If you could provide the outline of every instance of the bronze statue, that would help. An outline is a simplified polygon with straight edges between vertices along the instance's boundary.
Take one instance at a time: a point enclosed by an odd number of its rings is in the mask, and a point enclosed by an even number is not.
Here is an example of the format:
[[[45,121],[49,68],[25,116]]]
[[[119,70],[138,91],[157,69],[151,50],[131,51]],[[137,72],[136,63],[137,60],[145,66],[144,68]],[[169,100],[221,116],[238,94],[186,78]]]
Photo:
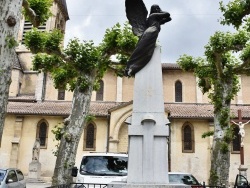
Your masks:
[[[131,24],[132,28],[134,34],[139,37],[139,40],[134,51],[131,56],[128,62],[127,61],[127,66],[125,70],[125,76],[133,76],[145,66],[150,60],[154,52],[156,41],[161,28],[160,29],[160,25],[164,24],[167,22],[171,21],[170,13],[162,11],[158,5],[152,5],[149,15],[147,19],[148,12],[142,0],[126,0],[125,2],[126,10],[126,14],[130,24]]]

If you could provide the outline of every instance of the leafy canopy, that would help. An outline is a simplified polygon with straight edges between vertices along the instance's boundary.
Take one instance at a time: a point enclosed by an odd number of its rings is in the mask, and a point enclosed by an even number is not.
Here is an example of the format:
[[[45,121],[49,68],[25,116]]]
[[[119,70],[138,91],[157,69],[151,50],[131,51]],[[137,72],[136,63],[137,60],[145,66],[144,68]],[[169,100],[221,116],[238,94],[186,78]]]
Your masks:
[[[224,136],[221,142],[221,148],[223,153],[228,152],[228,144],[232,139],[232,131],[229,126],[230,122],[230,108],[231,100],[236,96],[239,89],[239,85],[238,76],[242,74],[250,75],[250,20],[248,16],[250,12],[250,0],[234,0],[225,5],[220,1],[220,9],[223,13],[223,17],[220,24],[232,25],[236,30],[233,32],[223,32],[217,31],[214,35],[210,37],[209,41],[205,48],[204,56],[196,58],[185,54],[179,58],[177,62],[184,71],[192,71],[199,79],[198,84],[203,93],[207,93],[210,100],[214,107],[215,118],[219,125],[225,132]],[[202,136],[210,135],[212,133],[207,133]]]
[[[25,0],[24,3],[23,15],[25,16],[26,20],[27,20],[34,24],[33,25],[35,24],[36,27],[40,25],[45,23],[50,16],[52,15],[50,11],[50,7],[51,8],[53,4],[53,0]],[[34,18],[36,20],[34,23]],[[35,17],[35,18],[33,17],[34,15]],[[36,25],[35,23],[36,21]]]
[[[137,37],[134,36],[127,22],[122,28],[120,24],[117,24],[110,29],[106,30],[102,43],[96,46],[92,41],[86,41],[80,42],[79,39],[74,39],[70,40],[66,48],[62,49],[63,36],[59,30],[55,30],[51,32],[46,32],[42,33],[35,29],[25,35],[25,45],[35,54],[33,61],[33,69],[39,71],[50,72],[54,81],[55,87],[58,88],[68,89],[72,91],[75,89],[76,85],[79,85],[83,92],[89,85],[89,76],[95,75],[96,83],[102,78],[107,69],[113,69],[118,76],[123,76],[124,67],[137,42]],[[110,58],[112,55],[116,55],[118,62],[112,62]],[[96,85],[96,90],[99,85]]]

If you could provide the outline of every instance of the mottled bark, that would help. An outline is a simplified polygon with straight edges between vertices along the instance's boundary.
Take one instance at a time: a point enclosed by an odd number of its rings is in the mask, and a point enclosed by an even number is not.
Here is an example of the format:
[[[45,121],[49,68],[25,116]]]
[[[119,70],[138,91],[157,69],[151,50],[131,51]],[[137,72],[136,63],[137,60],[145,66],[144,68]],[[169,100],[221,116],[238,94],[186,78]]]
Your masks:
[[[216,99],[220,101],[220,103],[216,103],[214,108],[214,133],[212,149],[211,160],[210,178],[209,183],[211,185],[222,185],[229,188],[229,184],[230,152],[230,144],[231,140],[230,133],[230,111],[231,99],[230,95],[232,95],[232,89],[233,85],[232,78],[228,78],[223,82],[221,78],[219,78],[218,84],[215,88],[214,95]]]
[[[74,167],[75,163],[76,154],[80,138],[83,132],[85,121],[89,111],[91,98],[93,87],[95,77],[94,73],[89,79],[89,86],[86,92],[81,92],[79,86],[75,87],[73,98],[71,115],[67,119],[64,124],[64,134],[61,139],[57,157],[56,163],[52,180],[52,185],[66,184],[72,182],[71,171],[72,167]]]
[[[3,132],[4,123],[8,100],[9,88],[11,81],[11,73],[12,67],[14,60],[15,50],[15,46],[13,45],[17,39],[20,23],[21,16],[22,0],[0,0],[0,141],[2,136]]]
[[[230,164],[230,152],[224,152],[222,148],[223,141],[226,130],[226,128],[221,128],[219,121],[221,114],[220,112],[219,112],[215,114],[214,121],[215,133],[214,133],[212,150],[211,159],[211,163],[210,178],[209,185],[228,185],[225,187],[228,187],[229,172]]]

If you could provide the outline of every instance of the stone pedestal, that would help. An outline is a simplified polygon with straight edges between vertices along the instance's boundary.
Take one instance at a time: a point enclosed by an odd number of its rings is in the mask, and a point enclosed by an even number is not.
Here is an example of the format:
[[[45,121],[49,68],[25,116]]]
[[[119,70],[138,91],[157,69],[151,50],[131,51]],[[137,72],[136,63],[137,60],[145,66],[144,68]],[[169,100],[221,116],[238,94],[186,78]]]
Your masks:
[[[135,76],[133,106],[133,111],[131,121],[128,126],[129,144],[128,176],[127,183],[124,187],[162,187],[166,187],[169,181],[168,178],[168,142],[169,130],[168,126],[169,122],[165,115],[162,78],[162,68],[160,54],[160,46],[157,46],[150,62],[140,71]]]
[[[117,182],[113,182],[106,187],[111,188],[191,188],[191,186],[187,185],[177,185],[171,184],[173,185],[169,184],[167,185],[165,184],[156,184],[158,185],[154,184],[130,184],[118,182],[116,183]]]
[[[32,161],[29,165],[29,171],[28,178],[31,179],[38,180],[40,179],[41,169],[41,163],[38,161]]]
[[[247,170],[248,168],[244,165],[240,165],[238,169],[239,170],[239,174],[245,177],[246,179],[247,177]]]

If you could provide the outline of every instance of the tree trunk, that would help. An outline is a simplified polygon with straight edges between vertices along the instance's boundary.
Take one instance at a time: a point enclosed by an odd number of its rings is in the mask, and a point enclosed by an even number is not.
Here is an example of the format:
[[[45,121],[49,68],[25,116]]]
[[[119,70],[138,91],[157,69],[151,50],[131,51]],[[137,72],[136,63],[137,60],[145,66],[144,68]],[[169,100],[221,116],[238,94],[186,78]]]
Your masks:
[[[95,77],[93,74],[90,78],[90,83],[88,89],[84,93],[80,91],[80,86],[75,87],[72,105],[72,110],[71,114],[67,119],[64,124],[64,133],[61,139],[60,144],[58,151],[56,163],[52,180],[52,185],[56,185],[72,183],[71,171],[75,164],[75,160],[79,141],[83,132],[84,128],[85,121],[89,111],[91,98]]]
[[[219,121],[220,116],[221,116],[220,112],[219,112],[215,114],[214,121],[215,130],[213,140],[211,163],[210,177],[209,184],[212,185],[226,185],[226,187],[228,187],[228,183],[230,162],[230,152],[228,151],[223,151],[222,146],[224,137],[226,130],[226,128],[221,128]]]
[[[9,87],[11,82],[11,73],[15,55],[15,42],[17,39],[18,33],[20,26],[21,12],[22,4],[22,0],[1,0],[0,7],[0,87],[0,138],[0,142],[2,137],[4,124],[6,111],[7,111],[7,107],[9,91]]]
[[[229,184],[230,152],[230,143],[232,138],[230,136],[230,110],[231,100],[230,96],[232,92],[232,82],[230,82],[230,78],[228,78],[228,82],[222,82],[216,87],[215,92],[215,96],[217,99],[221,99],[220,104],[215,104],[214,117],[214,131],[212,151],[211,160],[211,164],[209,184],[214,186],[217,185],[221,185],[229,188]]]

